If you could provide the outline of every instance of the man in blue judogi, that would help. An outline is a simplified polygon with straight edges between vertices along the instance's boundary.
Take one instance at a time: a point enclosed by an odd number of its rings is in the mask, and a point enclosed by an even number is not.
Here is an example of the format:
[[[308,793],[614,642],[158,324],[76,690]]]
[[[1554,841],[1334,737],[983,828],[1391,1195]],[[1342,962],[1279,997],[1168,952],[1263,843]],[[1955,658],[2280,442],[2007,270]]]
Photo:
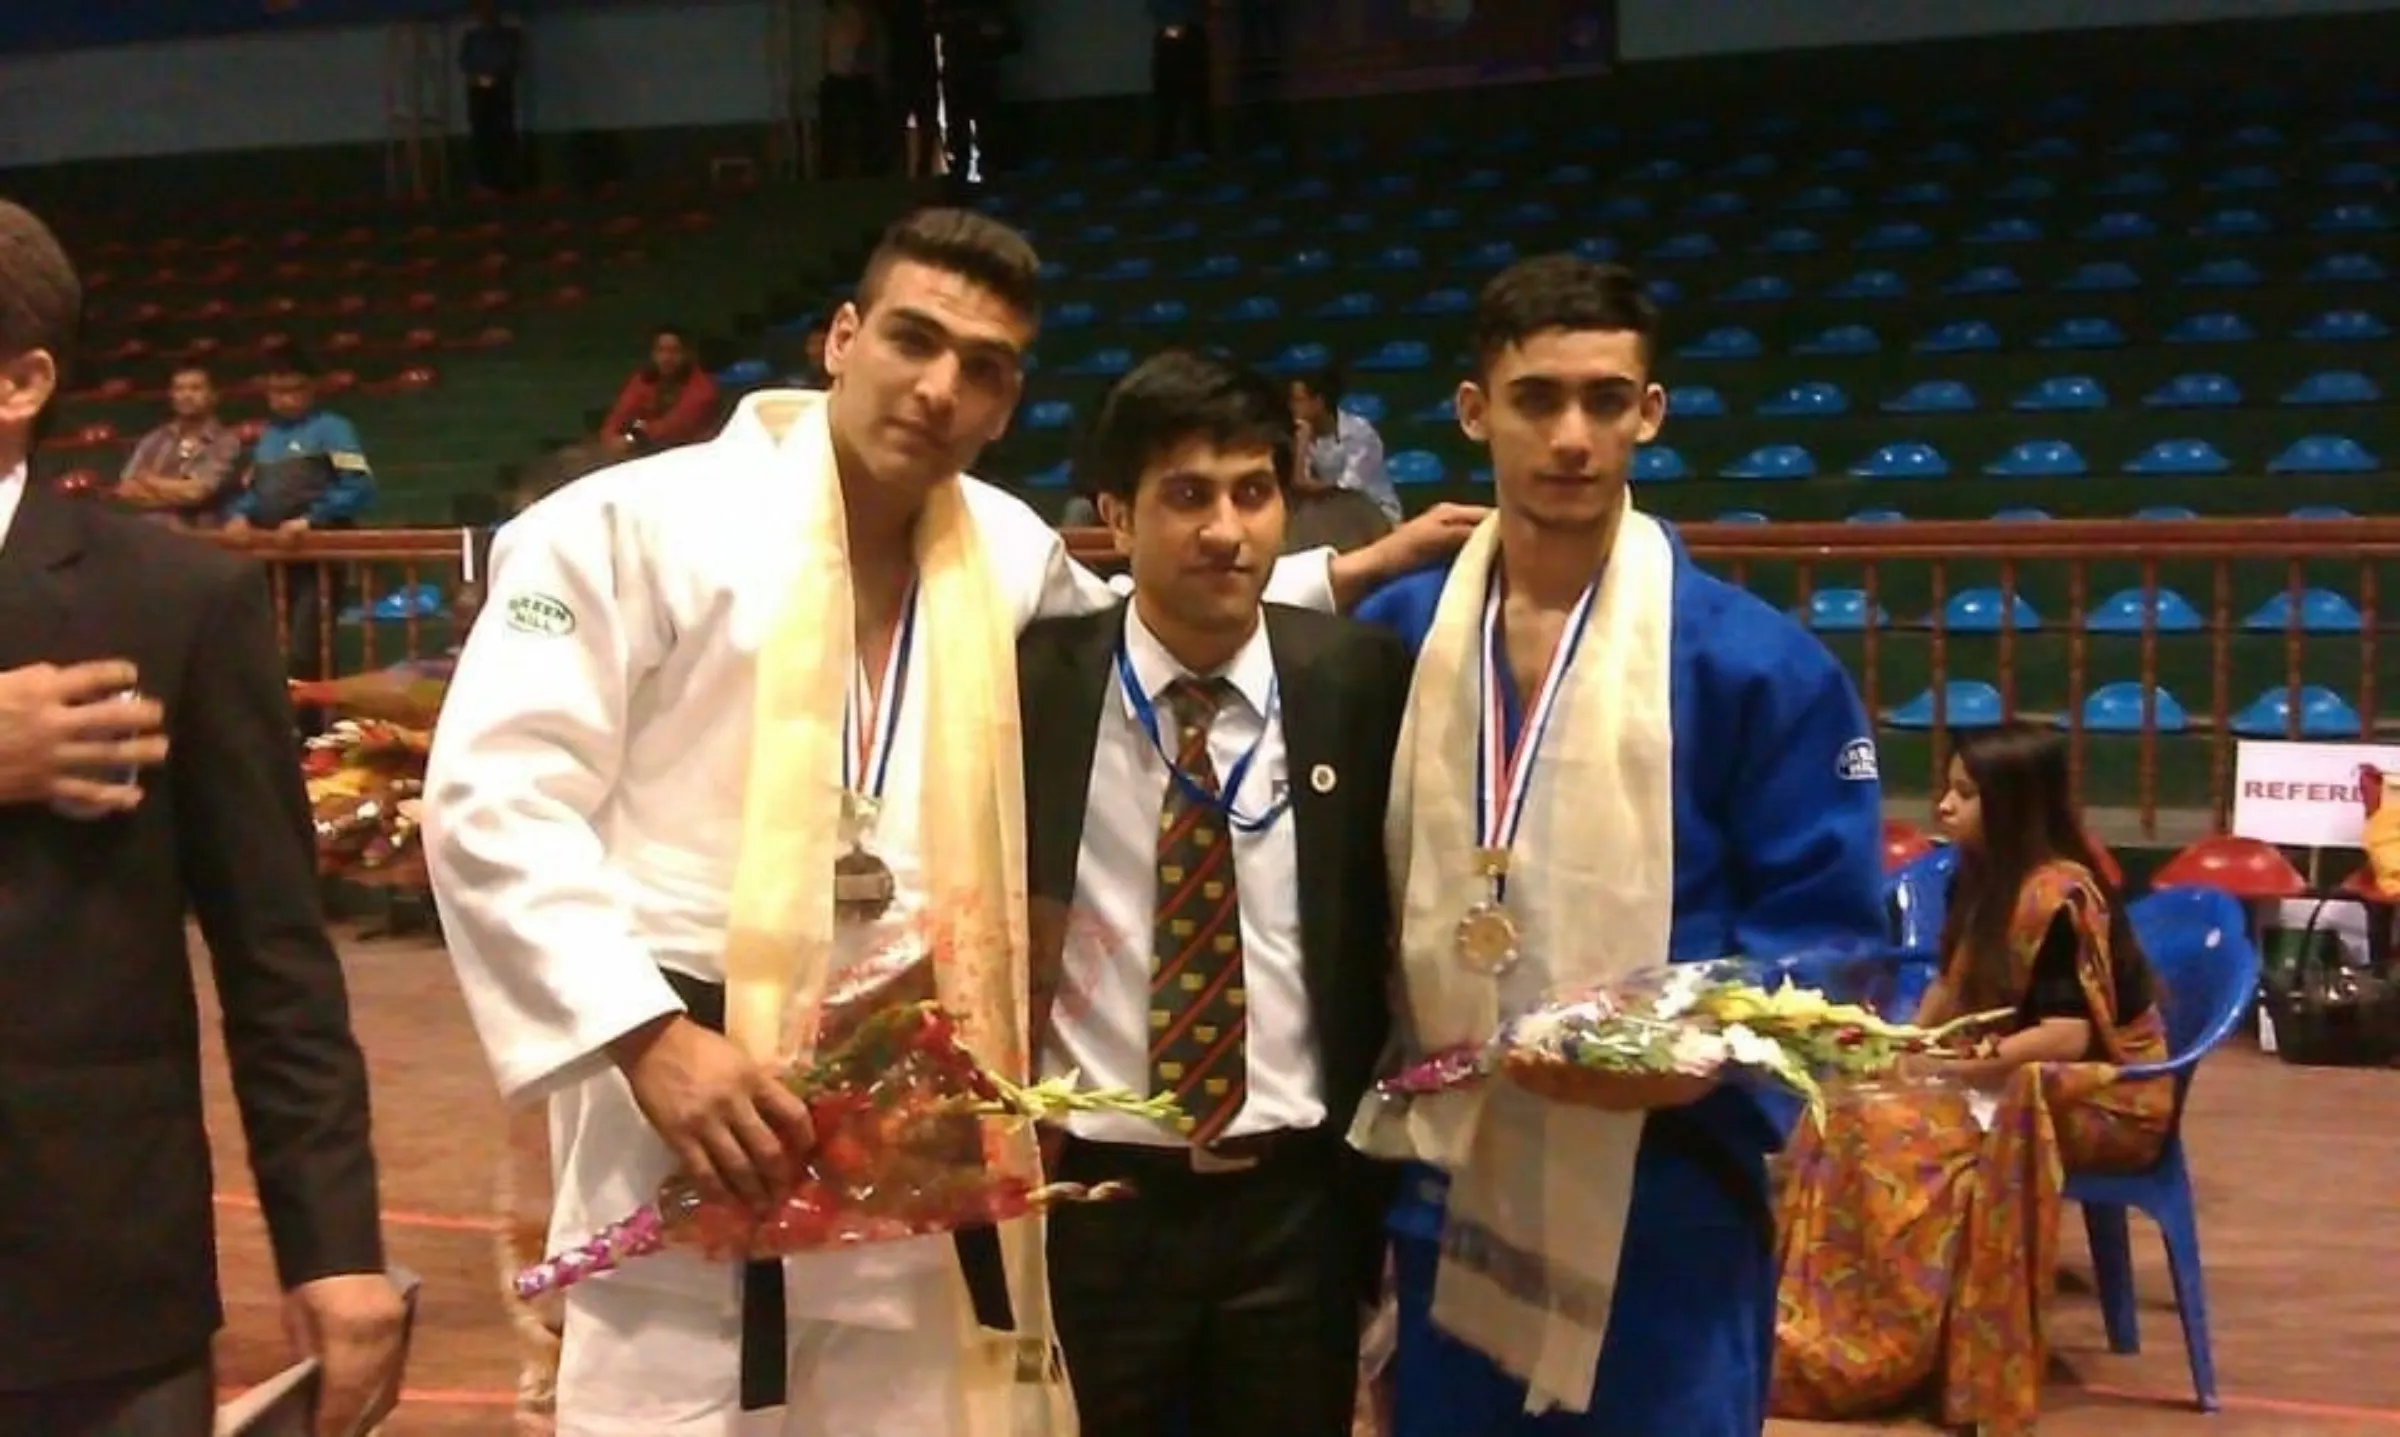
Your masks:
[[[1861,947],[1881,941],[1880,798],[1874,745],[1856,692],[1832,655],[1787,617],[1695,566],[1671,532],[1628,502],[1632,453],[1658,433],[1666,402],[1649,369],[1655,315],[1628,272],[1560,255],[1522,261],[1488,285],[1475,318],[1476,376],[1457,391],[1461,427],[1491,450],[1499,507],[1451,565],[1394,582],[1357,611],[1398,631],[1420,654],[1387,824],[1402,918],[1402,1027],[1415,1056],[1487,1037],[1500,1020],[1557,992],[1659,963]],[[1776,1280],[1765,1164],[1797,1113],[1785,1096],[1732,1079],[1645,1113],[1624,1114],[1547,1101],[1509,1082],[1431,1098],[1369,1100],[1353,1140],[1411,1164],[1392,1218],[1400,1322],[1393,1397],[1397,1437],[1755,1437],[1764,1429]]]

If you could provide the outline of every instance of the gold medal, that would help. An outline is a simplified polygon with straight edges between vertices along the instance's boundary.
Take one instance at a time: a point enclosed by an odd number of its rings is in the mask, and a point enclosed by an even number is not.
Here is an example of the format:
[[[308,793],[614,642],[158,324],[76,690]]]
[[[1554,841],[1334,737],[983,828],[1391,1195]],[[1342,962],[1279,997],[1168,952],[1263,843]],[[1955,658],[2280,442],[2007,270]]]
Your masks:
[[[1456,952],[1462,964],[1470,970],[1487,975],[1497,975],[1514,966],[1518,959],[1518,933],[1513,920],[1499,904],[1487,901],[1476,904],[1458,922],[1454,936]]]

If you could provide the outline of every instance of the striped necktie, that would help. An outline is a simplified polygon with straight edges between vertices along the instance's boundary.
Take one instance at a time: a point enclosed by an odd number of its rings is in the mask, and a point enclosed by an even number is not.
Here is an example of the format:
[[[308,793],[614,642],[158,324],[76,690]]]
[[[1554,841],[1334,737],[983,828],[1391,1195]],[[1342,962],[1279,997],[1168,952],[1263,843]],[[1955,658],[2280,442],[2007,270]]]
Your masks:
[[[1226,815],[1220,803],[1199,800],[1183,783],[1169,781],[1162,810],[1157,851],[1156,920],[1149,1017],[1151,1092],[1172,1096],[1183,1114],[1182,1130],[1195,1145],[1218,1138],[1241,1110],[1246,1096],[1246,1002],[1238,893]],[[1197,788],[1214,797],[1219,783],[1208,749],[1210,726],[1232,688],[1223,680],[1186,679],[1170,684],[1165,696],[1178,727],[1177,766]]]

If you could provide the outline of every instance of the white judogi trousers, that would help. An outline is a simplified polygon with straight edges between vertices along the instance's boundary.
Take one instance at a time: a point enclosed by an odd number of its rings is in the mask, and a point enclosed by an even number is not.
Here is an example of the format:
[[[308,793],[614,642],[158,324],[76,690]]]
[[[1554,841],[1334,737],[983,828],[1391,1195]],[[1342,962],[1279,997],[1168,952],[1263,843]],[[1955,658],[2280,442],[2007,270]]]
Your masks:
[[[600,1279],[567,1290],[556,1408],[556,1437],[951,1437],[958,1432],[955,1367],[962,1342],[954,1321],[932,1316],[910,1328],[873,1327],[792,1317],[788,1406],[745,1413],[739,1403],[739,1315],[725,1303],[682,1298],[647,1288],[626,1289]],[[922,1314],[948,1312],[947,1272],[923,1273]]]

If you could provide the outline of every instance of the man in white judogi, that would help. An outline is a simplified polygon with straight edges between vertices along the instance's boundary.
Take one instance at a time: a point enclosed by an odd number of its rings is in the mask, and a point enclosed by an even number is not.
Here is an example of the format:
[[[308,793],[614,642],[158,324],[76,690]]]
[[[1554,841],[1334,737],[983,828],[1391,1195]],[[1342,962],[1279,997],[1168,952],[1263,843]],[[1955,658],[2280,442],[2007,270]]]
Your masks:
[[[510,524],[494,547],[490,599],[459,660],[427,777],[425,835],[428,866],[470,1012],[511,1101],[549,1100],[558,1185],[552,1246],[578,1241],[651,1199],[661,1178],[680,1168],[712,1190],[760,1199],[809,1143],[805,1114],[746,1048],[693,1020],[689,996],[728,979],[749,790],[762,766],[754,704],[788,642],[795,569],[826,553],[856,644],[820,636],[855,671],[840,781],[878,800],[873,852],[892,875],[888,902],[829,930],[832,970],[920,940],[928,875],[918,816],[928,739],[939,742],[942,641],[994,609],[1009,635],[1034,618],[1110,604],[1107,588],[1068,559],[1059,535],[1017,500],[961,474],[1014,411],[1036,322],[1035,255],[1015,232],[970,212],[914,215],[889,231],[828,339],[829,393],[753,395],[714,441],[616,466],[559,491]],[[783,1266],[789,1324],[787,1406],[743,1411],[736,1269],[671,1252],[569,1290],[556,1412],[561,1437],[984,1437],[959,1395],[958,1259],[951,1239],[932,1237],[792,1259]],[[1321,608],[1454,548],[1478,513],[1446,505],[1366,552],[1294,555],[1276,570],[1275,596]],[[988,604],[939,588],[912,540],[920,512],[961,513],[979,538]],[[808,526],[828,508],[842,531],[828,546]],[[1014,784],[1018,754],[992,756]]]

